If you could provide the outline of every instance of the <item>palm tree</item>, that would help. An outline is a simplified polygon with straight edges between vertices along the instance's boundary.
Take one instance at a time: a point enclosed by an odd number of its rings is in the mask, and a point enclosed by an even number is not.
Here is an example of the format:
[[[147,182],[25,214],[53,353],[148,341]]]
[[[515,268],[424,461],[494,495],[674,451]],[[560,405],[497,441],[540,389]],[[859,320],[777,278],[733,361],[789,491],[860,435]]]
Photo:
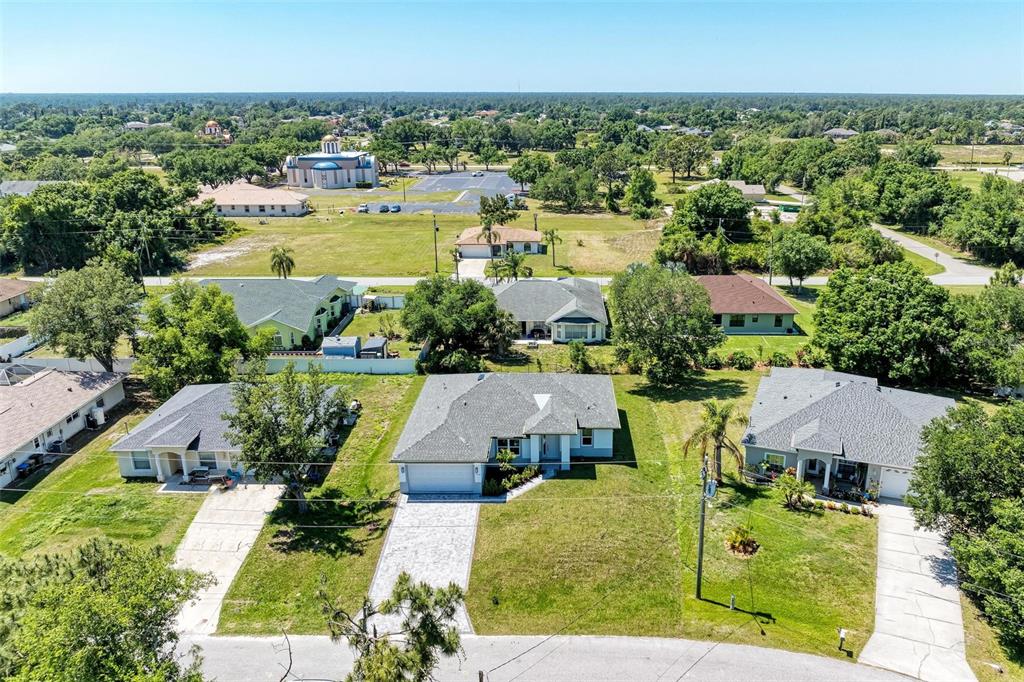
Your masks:
[[[720,401],[713,398],[702,402],[702,422],[684,443],[684,457],[693,449],[699,449],[703,459],[709,448],[714,448],[714,476],[718,483],[722,483],[722,450],[727,450],[735,458],[738,468],[742,470],[743,460],[739,447],[726,435],[730,424],[747,425],[748,419],[741,415],[734,416],[735,401]]]
[[[270,263],[272,271],[280,278],[287,279],[293,270],[295,262],[292,256],[293,251],[290,247],[279,246],[272,248]]]
[[[459,250],[456,246],[448,252],[454,263],[456,282],[459,283],[459,263],[461,259]]]
[[[499,239],[499,235],[494,231],[492,222],[485,219],[481,226],[481,230],[477,237],[477,241],[485,241],[489,246],[489,254],[490,266],[493,270],[494,266],[493,255],[493,245],[495,241]]]
[[[499,265],[499,266],[505,278],[512,280],[518,281],[520,275],[527,277],[532,277],[532,268],[525,265],[526,255],[522,253],[510,250],[505,253]]]
[[[555,244],[564,242],[559,235],[557,230],[553,228],[550,228],[543,230],[543,242],[551,247],[552,261],[552,265],[555,266]]]

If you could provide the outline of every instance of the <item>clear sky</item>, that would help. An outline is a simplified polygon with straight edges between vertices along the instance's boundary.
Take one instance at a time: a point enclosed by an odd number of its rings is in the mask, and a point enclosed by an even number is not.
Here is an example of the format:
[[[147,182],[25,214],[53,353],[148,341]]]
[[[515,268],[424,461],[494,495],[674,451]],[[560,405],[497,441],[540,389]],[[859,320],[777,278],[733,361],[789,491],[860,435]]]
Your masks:
[[[187,2],[12,2],[0,0],[0,92],[479,91],[816,92],[1024,94],[1024,1],[997,2],[724,2],[494,2],[487,0],[468,2]]]

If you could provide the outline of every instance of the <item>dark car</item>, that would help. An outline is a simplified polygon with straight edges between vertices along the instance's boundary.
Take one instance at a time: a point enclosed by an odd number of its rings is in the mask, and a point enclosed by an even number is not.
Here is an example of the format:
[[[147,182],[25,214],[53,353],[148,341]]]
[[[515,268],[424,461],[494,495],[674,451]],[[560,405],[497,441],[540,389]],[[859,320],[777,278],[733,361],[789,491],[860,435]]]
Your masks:
[[[385,204],[381,204],[378,209],[378,212],[383,213],[389,213],[391,209],[390,208],[389,206]]]
[[[398,204],[394,204],[390,206],[390,210],[392,213],[396,213],[401,212],[401,206]]]

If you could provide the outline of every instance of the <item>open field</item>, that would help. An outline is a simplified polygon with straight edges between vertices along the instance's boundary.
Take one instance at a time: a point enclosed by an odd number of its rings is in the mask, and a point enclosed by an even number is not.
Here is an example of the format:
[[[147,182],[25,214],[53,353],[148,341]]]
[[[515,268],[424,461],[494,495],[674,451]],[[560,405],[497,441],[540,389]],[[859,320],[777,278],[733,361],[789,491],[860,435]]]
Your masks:
[[[615,378],[623,429],[616,435],[617,461],[599,465],[581,465],[508,504],[483,507],[467,603],[476,631],[481,634],[516,633],[616,634],[716,638],[836,656],[834,634],[839,624],[849,629],[851,649],[858,652],[872,630],[876,521],[832,512],[818,515],[788,513],[762,489],[749,488],[730,480],[710,507],[706,548],[704,602],[693,598],[699,458],[682,458],[681,443],[697,424],[701,400],[713,396],[738,400],[740,414],[748,410],[759,373],[716,372],[675,391],[654,390],[634,375]],[[738,523],[749,523],[762,549],[751,559],[735,558],[724,546],[724,535]],[[833,580],[812,579],[817,565],[827,565]],[[730,594],[736,596],[738,609],[729,611]],[[731,435],[738,439],[741,428],[734,426]]]
[[[260,226],[258,219],[236,219],[247,230],[243,235],[225,244],[212,247],[198,256],[204,263],[189,274],[208,276],[269,275],[269,252],[274,246],[286,245],[295,250],[295,276],[329,273],[350,276],[424,276],[434,273],[434,251],[431,216],[403,214],[344,214],[322,212],[299,218],[276,218]],[[634,221],[626,215],[590,214],[563,214],[542,211],[538,216],[538,227],[557,229],[563,242],[555,246],[556,266],[552,266],[550,254],[529,256],[527,262],[537,276],[576,274],[614,274],[633,261],[649,259],[661,233],[651,224]],[[437,249],[441,272],[452,273],[453,264],[449,253],[460,231],[478,223],[475,215],[437,215]],[[530,216],[523,215],[515,225],[528,229],[532,227]],[[210,259],[216,252],[226,257]]]
[[[158,494],[156,481],[126,481],[121,478],[116,459],[106,449],[147,414],[140,408],[131,409],[123,404],[111,413],[109,425],[101,432],[84,431],[71,440],[71,447],[80,449],[48,473],[39,473],[18,483],[17,490],[0,492],[0,554],[11,556],[62,551],[77,547],[95,536],[137,544],[175,546],[180,540],[203,500],[203,494]]]
[[[935,146],[942,156],[939,164],[983,164],[1004,165],[1003,154],[1009,151],[1012,155],[1011,163],[1019,163],[1024,162],[1024,145],[969,145],[952,145],[944,144]]]
[[[357,609],[368,590],[393,510],[392,505],[398,488],[397,471],[388,461],[424,379],[416,376],[378,376],[332,375],[331,379],[350,387],[351,394],[363,403],[363,413],[356,425],[342,434],[343,440],[336,460],[323,484],[310,493],[311,509],[305,516],[299,516],[282,503],[269,519],[226,596],[219,624],[219,634],[236,634],[325,633],[326,627],[317,597],[321,576],[326,576],[328,591],[347,609]]]

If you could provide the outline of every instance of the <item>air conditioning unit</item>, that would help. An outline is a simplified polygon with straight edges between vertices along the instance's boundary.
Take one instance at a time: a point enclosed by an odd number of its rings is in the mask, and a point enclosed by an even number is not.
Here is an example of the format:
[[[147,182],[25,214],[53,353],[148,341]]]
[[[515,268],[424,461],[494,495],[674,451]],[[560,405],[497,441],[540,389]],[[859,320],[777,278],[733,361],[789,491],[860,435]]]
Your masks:
[[[105,424],[105,413],[102,407],[93,407],[89,414],[90,420],[92,423],[91,428],[98,428]]]

